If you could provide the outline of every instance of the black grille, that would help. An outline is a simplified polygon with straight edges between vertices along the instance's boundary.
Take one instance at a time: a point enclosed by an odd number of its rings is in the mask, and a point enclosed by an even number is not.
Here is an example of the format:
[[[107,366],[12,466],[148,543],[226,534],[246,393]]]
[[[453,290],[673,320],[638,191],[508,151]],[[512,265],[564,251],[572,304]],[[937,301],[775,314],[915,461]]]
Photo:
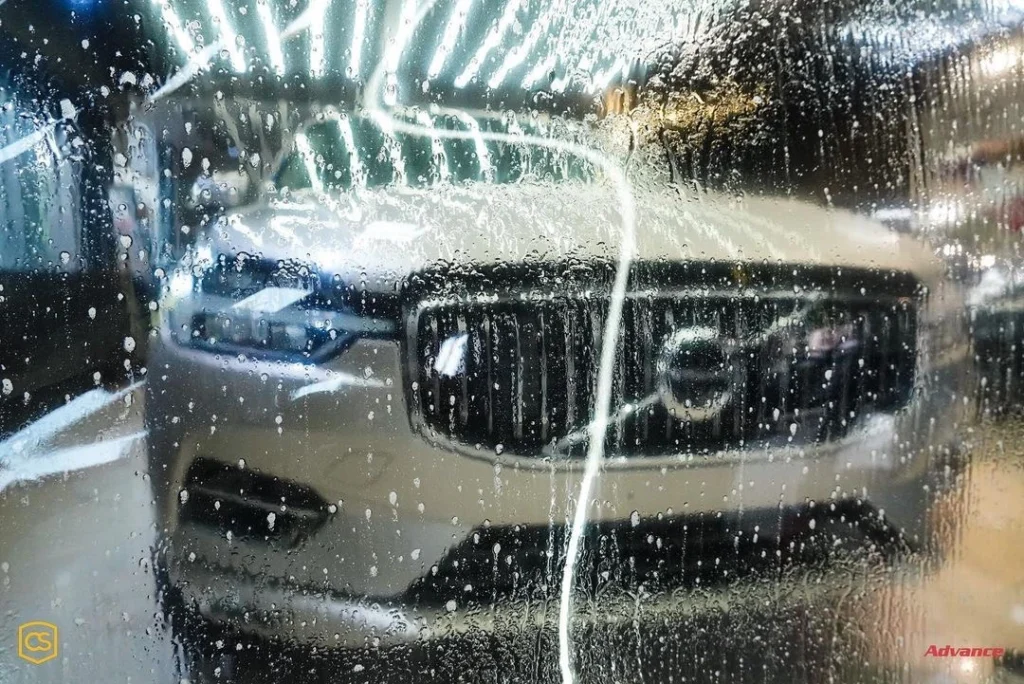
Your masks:
[[[611,454],[638,455],[714,450],[765,442],[816,441],[838,437],[873,411],[896,409],[907,401],[913,389],[916,354],[916,307],[908,296],[818,295],[661,289],[646,293],[633,291],[625,302],[614,369],[612,422],[606,434],[606,447]],[[520,455],[582,456],[587,446],[587,425],[593,419],[599,361],[608,308],[607,295],[525,289],[515,293],[441,298],[421,303],[410,315],[406,347],[412,419],[430,439]],[[671,338],[682,330],[707,338],[680,351]],[[683,376],[669,383],[666,370],[682,370]]]

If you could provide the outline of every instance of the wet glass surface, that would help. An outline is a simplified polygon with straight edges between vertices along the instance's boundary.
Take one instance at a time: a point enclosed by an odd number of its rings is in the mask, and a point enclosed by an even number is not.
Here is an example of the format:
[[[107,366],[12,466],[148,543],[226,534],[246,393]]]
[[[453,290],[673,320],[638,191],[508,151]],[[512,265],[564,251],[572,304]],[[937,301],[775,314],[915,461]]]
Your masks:
[[[691,3],[500,0],[153,0],[0,1],[0,681],[311,682],[353,681],[706,682],[1024,682],[1024,455],[1021,451],[1021,101],[1023,8],[1011,2]]]

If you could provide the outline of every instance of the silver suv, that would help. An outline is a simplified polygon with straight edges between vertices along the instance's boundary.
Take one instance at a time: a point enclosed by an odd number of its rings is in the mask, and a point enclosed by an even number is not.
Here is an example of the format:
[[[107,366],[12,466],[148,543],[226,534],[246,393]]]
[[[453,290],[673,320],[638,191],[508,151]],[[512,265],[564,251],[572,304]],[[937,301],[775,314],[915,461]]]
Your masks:
[[[372,116],[326,110],[298,127],[270,176],[237,206],[214,218],[164,285],[151,353],[147,403],[150,470],[163,540],[158,556],[163,593],[192,618],[181,624],[223,628],[242,638],[278,639],[320,652],[432,644],[464,634],[551,634],[569,530],[592,431],[601,349],[621,239],[620,205],[605,173],[583,157],[552,150],[542,139],[570,140],[615,158],[615,142],[582,124],[549,119],[406,114],[428,130],[465,132],[460,138],[399,133]],[[789,577],[857,555],[892,556],[929,548],[924,517],[942,473],[952,462],[966,415],[969,361],[962,297],[926,248],[861,216],[792,200],[694,193],[631,171],[637,210],[635,243],[614,357],[612,400],[597,487],[588,500],[574,629],[657,623],[697,599],[711,603],[765,577]],[[487,133],[522,134],[524,142],[494,142]],[[213,648],[230,655],[233,642],[217,638]],[[628,607],[643,599],[644,618]]]

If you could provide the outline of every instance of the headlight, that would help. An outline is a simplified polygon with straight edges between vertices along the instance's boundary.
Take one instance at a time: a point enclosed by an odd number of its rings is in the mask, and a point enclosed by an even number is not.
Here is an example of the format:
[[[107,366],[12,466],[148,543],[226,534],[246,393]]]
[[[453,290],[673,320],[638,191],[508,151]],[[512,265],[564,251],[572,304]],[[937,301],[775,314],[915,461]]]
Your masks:
[[[347,305],[346,299],[325,291],[314,266],[291,261],[269,261],[243,254],[229,259],[222,257],[214,265],[207,262],[194,265],[191,274],[178,275],[191,281],[190,295],[178,298],[171,315],[171,336],[181,345],[212,351],[299,362],[316,362],[339,352],[360,336],[382,336],[394,331],[394,321],[362,314]]]
[[[332,320],[311,321],[304,311],[266,311],[236,304],[226,311],[206,310],[193,314],[191,322],[190,343],[195,346],[248,349],[265,352],[309,356],[323,346],[338,338],[338,330],[332,326]]]
[[[859,306],[853,303],[834,302],[812,309],[800,320],[775,330],[761,347],[760,353],[775,361],[761,365],[773,369],[763,380],[767,395],[775,394],[780,405],[791,407],[795,417],[816,417],[822,429],[845,426],[854,418],[875,410],[888,411],[898,409],[910,398],[914,384],[916,361],[916,308],[910,300],[881,305]]]

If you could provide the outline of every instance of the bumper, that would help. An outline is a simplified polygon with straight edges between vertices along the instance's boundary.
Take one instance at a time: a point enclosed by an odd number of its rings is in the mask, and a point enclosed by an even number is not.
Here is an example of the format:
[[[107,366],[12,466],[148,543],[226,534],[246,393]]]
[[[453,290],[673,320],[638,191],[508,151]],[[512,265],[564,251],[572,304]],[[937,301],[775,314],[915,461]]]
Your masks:
[[[236,635],[320,650],[356,651],[370,647],[383,650],[489,638],[533,641],[544,637],[556,638],[559,601],[516,601],[494,608],[409,607],[366,599],[286,589],[246,582],[199,564],[188,575],[190,584],[204,587],[199,596],[187,592],[190,608],[208,623],[227,627]],[[662,626],[679,633],[688,622],[751,608],[741,604],[742,597],[763,596],[763,602],[753,602],[753,612],[770,621],[776,615],[834,605],[838,597],[848,592],[852,576],[861,575],[866,580],[882,566],[875,563],[833,574],[790,571],[768,577],[751,578],[725,588],[666,592],[654,595],[576,596],[571,621],[574,634],[592,638],[638,629],[648,632]],[[851,610],[843,619],[855,619],[857,610]]]
[[[167,548],[169,580],[206,619],[249,633],[323,646],[354,647],[419,643],[471,631],[475,634],[530,628],[543,633],[557,610],[558,565],[583,463],[517,459],[514,455],[436,447],[410,427],[403,396],[399,346],[387,341],[361,341],[325,368],[226,358],[177,346],[164,338],[153,350],[146,408],[151,446],[150,471]],[[590,565],[596,579],[591,590],[602,593],[602,572],[646,561],[649,573],[619,581],[642,591],[683,557],[717,561],[729,553],[714,545],[763,538],[761,551],[779,555],[796,546],[847,543],[851,525],[862,549],[877,549],[878,536],[899,539],[901,547],[927,547],[927,512],[937,488],[949,483],[949,461],[967,413],[966,354],[946,357],[942,366],[922,375],[927,385],[900,414],[877,416],[840,441],[718,453],[605,461],[590,510],[590,523],[613,531],[597,536]],[[241,509],[227,508],[230,485],[200,501],[188,477],[199,460],[259,478],[252,488],[282,484],[280,501],[243,492]],[[643,610],[657,622],[657,611],[693,607],[693,569],[687,580],[667,587]],[[693,528],[696,520],[721,537],[662,551]],[[845,527],[842,534],[814,532],[813,511],[837,512],[830,521]],[[621,615],[606,608],[616,592],[602,594],[600,610],[579,619],[592,625]],[[315,524],[289,518],[299,500],[318,510]],[[195,513],[196,505],[245,511],[244,516]],[[500,610],[485,607],[502,591],[512,598]],[[792,517],[806,525],[796,534],[782,522]],[[288,520],[301,529],[282,534]],[[612,548],[602,548],[600,539],[612,539]]]

